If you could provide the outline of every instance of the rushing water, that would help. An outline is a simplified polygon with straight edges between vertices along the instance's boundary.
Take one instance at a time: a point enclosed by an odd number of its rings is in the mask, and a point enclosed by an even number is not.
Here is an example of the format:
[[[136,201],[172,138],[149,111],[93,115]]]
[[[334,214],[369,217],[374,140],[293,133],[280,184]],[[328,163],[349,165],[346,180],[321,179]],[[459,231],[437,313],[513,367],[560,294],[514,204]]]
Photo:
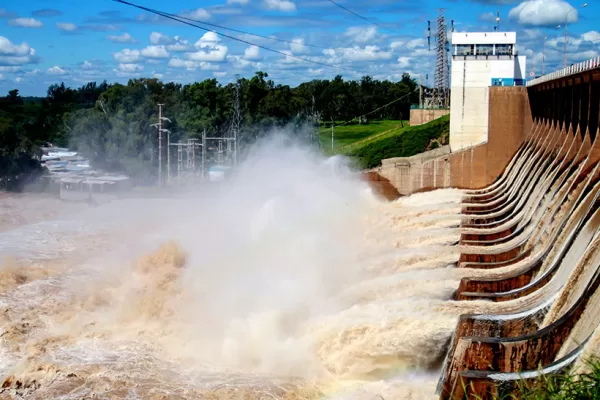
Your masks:
[[[0,232],[0,254],[9,257],[0,271],[0,367],[5,389],[0,395],[37,399],[113,398],[118,399],[279,399],[434,399],[435,384],[457,317],[466,310],[450,298],[464,272],[452,268],[458,257],[461,191],[449,189],[417,194],[387,204],[375,198],[368,187],[337,160],[324,160],[302,148],[274,142],[265,142],[250,155],[231,182],[169,199],[124,200]],[[480,306],[479,302],[471,302],[469,311]]]

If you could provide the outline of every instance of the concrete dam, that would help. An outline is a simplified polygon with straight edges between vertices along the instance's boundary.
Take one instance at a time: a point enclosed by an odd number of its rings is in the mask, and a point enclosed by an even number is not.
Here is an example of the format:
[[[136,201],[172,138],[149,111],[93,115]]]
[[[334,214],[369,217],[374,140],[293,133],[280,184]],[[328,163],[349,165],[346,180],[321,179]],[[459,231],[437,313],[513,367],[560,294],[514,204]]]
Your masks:
[[[489,87],[489,128],[486,143],[455,151],[443,148],[407,159],[389,159],[367,177],[380,192],[390,196],[447,187],[462,188],[460,255],[456,268],[478,270],[477,276],[462,278],[453,298],[460,302],[486,301],[498,304],[493,313],[461,315],[447,352],[437,390],[441,399],[481,398],[489,399],[515,393],[518,382],[538,380],[542,375],[563,372],[570,368],[581,371],[585,368],[584,360],[600,353],[600,217],[600,146],[598,139],[600,108],[600,59],[593,59],[533,80],[521,87]]]

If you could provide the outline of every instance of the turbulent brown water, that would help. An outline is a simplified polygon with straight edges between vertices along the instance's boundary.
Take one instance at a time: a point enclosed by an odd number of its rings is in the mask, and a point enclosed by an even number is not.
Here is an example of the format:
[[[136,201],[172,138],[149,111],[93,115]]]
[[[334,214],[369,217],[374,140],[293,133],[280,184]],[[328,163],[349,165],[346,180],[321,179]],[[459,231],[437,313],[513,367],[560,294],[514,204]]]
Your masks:
[[[382,399],[433,399],[440,365],[458,316],[467,309],[450,298],[462,275],[451,265],[457,261],[460,215],[460,190],[442,190],[414,195],[391,203],[380,202],[338,159],[323,160],[300,147],[282,147],[279,141],[265,143],[251,154],[230,183],[192,191],[170,199],[128,199],[97,207],[84,207],[62,204],[61,210],[30,222],[14,214],[16,207],[2,208],[2,221],[22,221],[0,229],[0,253],[4,258],[0,273],[0,398],[55,399]],[[487,306],[473,301],[467,311]],[[33,208],[20,204],[24,215]]]

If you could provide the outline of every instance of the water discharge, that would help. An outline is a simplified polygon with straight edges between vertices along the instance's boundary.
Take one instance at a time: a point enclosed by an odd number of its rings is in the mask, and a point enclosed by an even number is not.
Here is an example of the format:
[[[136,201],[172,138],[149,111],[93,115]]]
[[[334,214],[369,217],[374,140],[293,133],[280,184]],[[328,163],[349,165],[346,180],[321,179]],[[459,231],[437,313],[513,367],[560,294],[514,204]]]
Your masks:
[[[326,160],[299,145],[273,137],[257,145],[229,182],[188,191],[168,199],[128,199],[93,208],[78,207],[78,211],[0,232],[0,253],[7,259],[0,270],[0,372],[4,381],[0,398],[61,399],[113,398],[126,399],[420,399],[433,398],[442,359],[460,313],[487,306],[481,302],[458,303],[450,299],[462,276],[471,271],[457,271],[461,191],[447,189],[418,194],[389,203],[380,202],[338,157]]]

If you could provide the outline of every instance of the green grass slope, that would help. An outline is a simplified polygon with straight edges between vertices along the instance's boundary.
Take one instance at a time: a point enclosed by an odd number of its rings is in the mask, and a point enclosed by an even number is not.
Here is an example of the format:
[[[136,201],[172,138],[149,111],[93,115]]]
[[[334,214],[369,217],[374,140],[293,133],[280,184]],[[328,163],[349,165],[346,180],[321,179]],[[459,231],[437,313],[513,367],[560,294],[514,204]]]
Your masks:
[[[422,125],[412,127],[405,125],[405,128],[397,128],[381,134],[373,138],[363,138],[362,140],[351,143],[342,149],[341,153],[345,154],[357,160],[360,167],[367,169],[376,167],[381,164],[381,160],[394,157],[407,157],[424,152],[424,151],[431,150],[447,143],[449,134],[449,116],[445,116],[438,119]]]
[[[326,124],[321,128],[320,135],[321,146],[326,154],[339,154],[348,146],[352,144],[369,138],[378,135],[398,129],[403,125],[408,126],[408,121],[390,120],[383,120],[379,121],[373,121],[366,124],[360,124],[356,123],[352,124],[336,126],[334,130],[334,146],[332,150],[331,145],[331,126]]]

